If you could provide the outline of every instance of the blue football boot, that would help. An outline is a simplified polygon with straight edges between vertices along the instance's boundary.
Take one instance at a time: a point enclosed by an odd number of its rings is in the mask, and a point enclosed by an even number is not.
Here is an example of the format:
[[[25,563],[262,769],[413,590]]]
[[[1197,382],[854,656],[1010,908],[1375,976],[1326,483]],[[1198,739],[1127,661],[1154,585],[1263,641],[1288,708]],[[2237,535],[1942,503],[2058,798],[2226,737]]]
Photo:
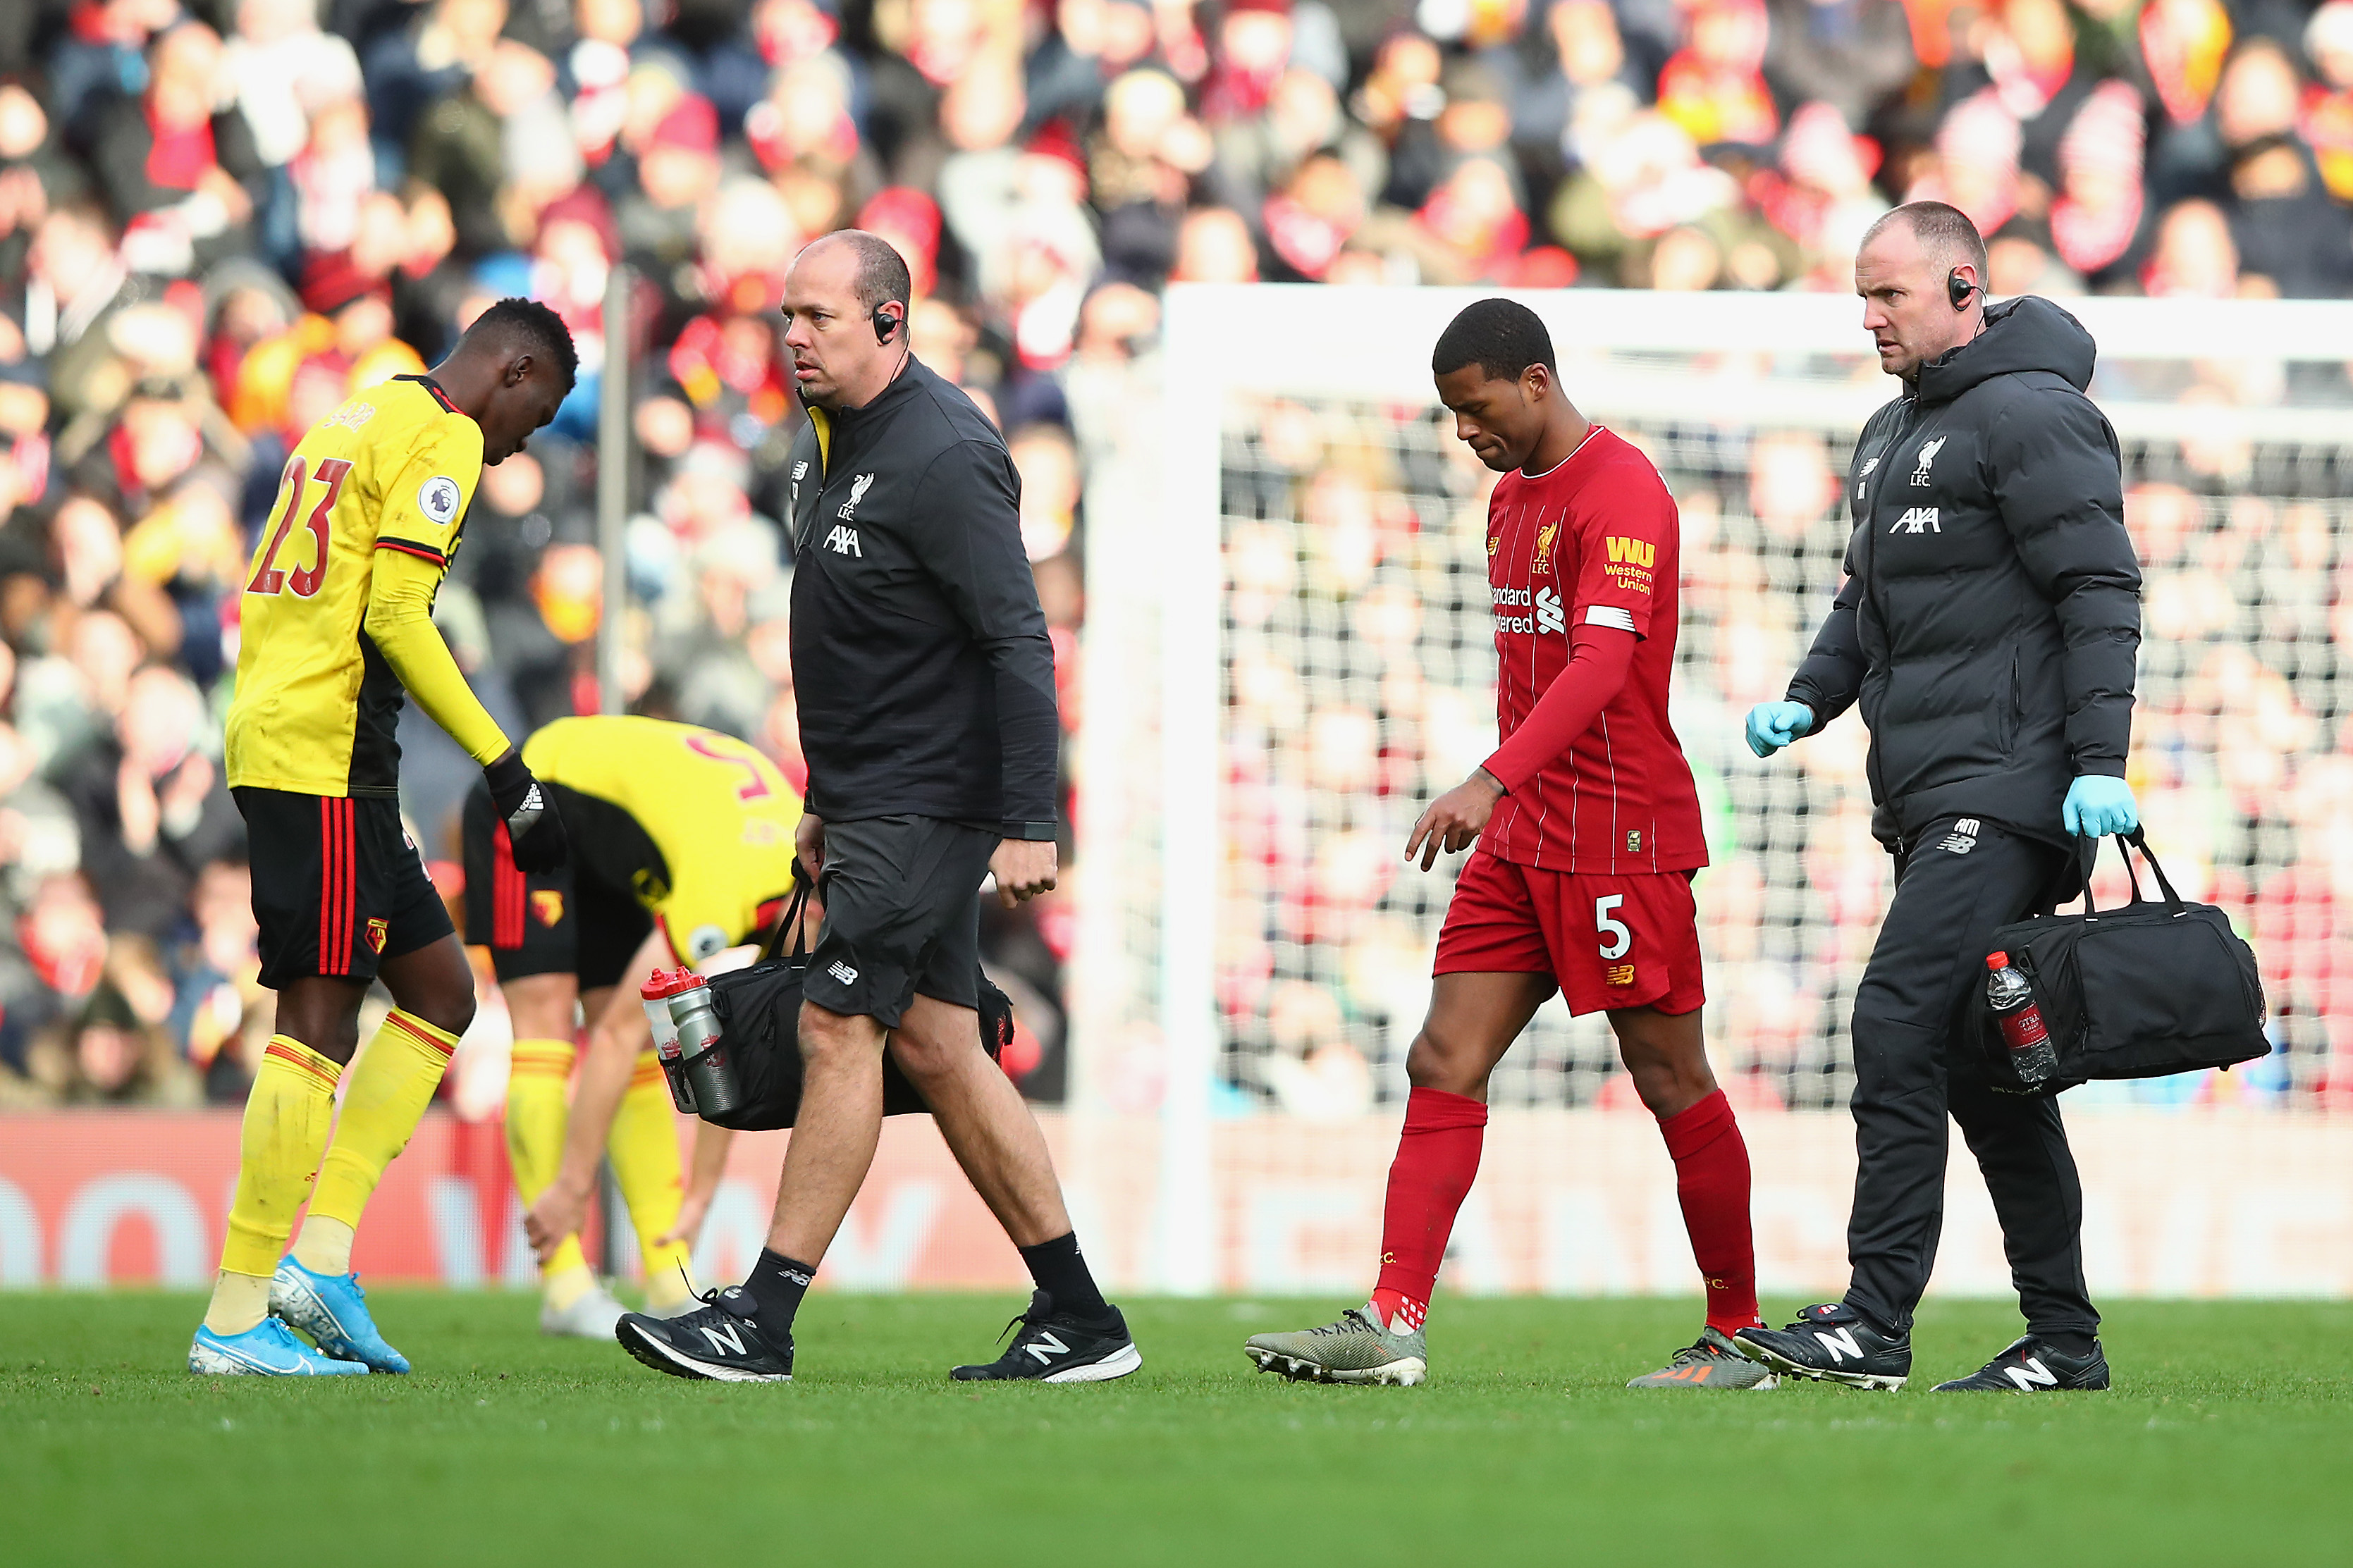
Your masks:
[[[189,1351],[188,1364],[191,1373],[208,1375],[246,1374],[279,1376],[366,1375],[370,1368],[357,1362],[336,1360],[321,1354],[301,1342],[282,1321],[267,1317],[259,1326],[237,1334],[222,1335],[200,1326]]]
[[[307,1269],[290,1255],[282,1260],[270,1281],[269,1304],[270,1315],[310,1335],[325,1354],[342,1361],[361,1363],[373,1372],[406,1374],[411,1370],[407,1359],[384,1341],[374,1324],[355,1274],[328,1276]]]

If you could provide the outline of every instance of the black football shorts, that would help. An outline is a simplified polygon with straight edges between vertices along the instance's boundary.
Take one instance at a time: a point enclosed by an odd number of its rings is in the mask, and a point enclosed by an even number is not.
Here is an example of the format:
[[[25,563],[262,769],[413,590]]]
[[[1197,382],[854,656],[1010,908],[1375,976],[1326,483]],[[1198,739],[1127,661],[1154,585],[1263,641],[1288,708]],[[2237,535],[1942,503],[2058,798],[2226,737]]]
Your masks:
[[[452,923],[417,850],[402,826],[398,801],[391,796],[330,797],[241,785],[231,794],[248,826],[254,913],[258,923],[261,984],[274,989],[297,977],[321,975],[366,983],[375,979],[381,961],[418,950],[453,933]]]
[[[526,873],[515,867],[505,826],[497,818],[486,782],[478,781],[464,805],[461,825],[467,942],[490,947],[495,975],[501,982],[546,973],[573,973],[581,991],[594,990],[618,984],[637,950],[654,928],[654,920],[627,883],[616,880],[619,867],[604,865],[615,856],[592,852],[591,838],[642,837],[633,821],[623,833],[606,832],[618,809],[545,780],[541,781],[565,822],[574,849],[565,865],[549,873]]]
[[[947,820],[910,815],[827,823],[818,891],[825,920],[805,978],[804,995],[818,1005],[839,1014],[871,1016],[886,1028],[895,1027],[918,992],[964,1008],[978,1006],[978,889],[1000,836]]]

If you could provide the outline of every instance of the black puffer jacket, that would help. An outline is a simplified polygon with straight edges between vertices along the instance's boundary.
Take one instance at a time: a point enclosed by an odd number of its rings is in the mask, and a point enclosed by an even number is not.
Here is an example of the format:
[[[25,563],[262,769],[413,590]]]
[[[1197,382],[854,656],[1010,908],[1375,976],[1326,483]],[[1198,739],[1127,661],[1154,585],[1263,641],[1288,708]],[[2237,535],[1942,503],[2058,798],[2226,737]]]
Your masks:
[[[1848,491],[1855,523],[1844,563],[1849,575],[1787,694],[1815,710],[1815,731],[1858,700],[1872,738],[1869,765],[1876,836],[1892,847],[1942,816],[1974,814],[2062,843],[2062,800],[2076,775],[2125,773],[2139,632],[2139,570],[2122,517],[2119,446],[2108,422],[2083,393],[2094,370],[2094,342],[2073,317],[2047,300],[2029,296],[1989,308],[1980,336],[1922,367],[1916,389],[1876,412],[1859,438]]]

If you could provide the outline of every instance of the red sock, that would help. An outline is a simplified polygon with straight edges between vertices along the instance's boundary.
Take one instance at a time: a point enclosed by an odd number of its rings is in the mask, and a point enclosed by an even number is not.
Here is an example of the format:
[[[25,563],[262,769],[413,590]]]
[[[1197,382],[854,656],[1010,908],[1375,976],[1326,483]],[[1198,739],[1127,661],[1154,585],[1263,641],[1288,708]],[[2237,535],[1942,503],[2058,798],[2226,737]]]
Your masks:
[[[1410,1329],[1421,1326],[1456,1215],[1472,1186],[1478,1169],[1488,1112],[1485,1103],[1444,1091],[1415,1087],[1409,1093],[1405,1121],[1388,1178],[1384,1221],[1382,1266],[1371,1302],[1386,1325],[1402,1317]]]
[[[1726,1334],[1758,1322],[1750,1214],[1750,1169],[1746,1150],[1729,1102],[1720,1089],[1683,1111],[1660,1121],[1661,1131],[1677,1169],[1678,1195],[1695,1258],[1705,1282],[1707,1324]]]

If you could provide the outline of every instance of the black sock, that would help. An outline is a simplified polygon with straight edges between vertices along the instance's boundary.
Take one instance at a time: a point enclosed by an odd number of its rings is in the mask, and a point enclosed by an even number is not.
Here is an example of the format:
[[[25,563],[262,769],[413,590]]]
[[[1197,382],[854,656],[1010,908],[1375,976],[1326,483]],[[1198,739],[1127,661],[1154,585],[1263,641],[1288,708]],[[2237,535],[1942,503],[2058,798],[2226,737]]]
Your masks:
[[[1109,1308],[1085,1264],[1073,1232],[1030,1247],[1018,1249],[1037,1285],[1051,1297],[1054,1310],[1085,1319],[1099,1319],[1108,1314]]]
[[[2084,1359],[2091,1354],[2095,1343],[2094,1334],[2084,1331],[2043,1331],[2036,1335],[2046,1346],[2059,1353],[2073,1359]]]
[[[758,1321],[763,1329],[786,1335],[813,1276],[814,1268],[764,1247],[744,1287],[758,1305]]]

